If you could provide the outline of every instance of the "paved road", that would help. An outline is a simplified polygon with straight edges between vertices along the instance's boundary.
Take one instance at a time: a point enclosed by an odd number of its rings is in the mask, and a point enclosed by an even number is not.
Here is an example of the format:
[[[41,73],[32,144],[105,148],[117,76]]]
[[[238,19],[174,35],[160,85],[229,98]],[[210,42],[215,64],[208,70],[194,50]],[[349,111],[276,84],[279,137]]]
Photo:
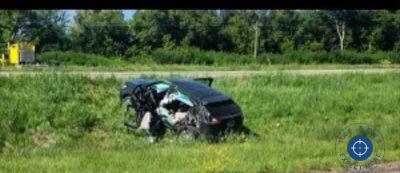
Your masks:
[[[239,76],[262,75],[283,73],[281,74],[304,75],[315,75],[332,74],[355,73],[384,73],[391,72],[400,73],[400,68],[369,68],[367,69],[310,69],[288,70],[279,70],[257,71],[125,71],[121,72],[103,71],[82,71],[60,72],[43,72],[21,71],[0,71],[0,76],[6,76],[27,75],[50,74],[54,73],[61,74],[87,75],[91,77],[107,77],[114,76],[118,78],[126,78],[137,77],[145,75],[168,76],[176,76],[199,77],[220,77]]]

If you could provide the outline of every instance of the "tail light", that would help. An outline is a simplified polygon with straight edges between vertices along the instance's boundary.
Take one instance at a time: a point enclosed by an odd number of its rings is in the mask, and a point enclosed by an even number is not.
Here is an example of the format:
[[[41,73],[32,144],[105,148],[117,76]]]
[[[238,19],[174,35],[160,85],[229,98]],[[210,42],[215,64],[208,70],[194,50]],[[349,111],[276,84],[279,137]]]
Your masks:
[[[218,119],[214,118],[212,118],[209,124],[213,125],[221,123],[220,122]]]

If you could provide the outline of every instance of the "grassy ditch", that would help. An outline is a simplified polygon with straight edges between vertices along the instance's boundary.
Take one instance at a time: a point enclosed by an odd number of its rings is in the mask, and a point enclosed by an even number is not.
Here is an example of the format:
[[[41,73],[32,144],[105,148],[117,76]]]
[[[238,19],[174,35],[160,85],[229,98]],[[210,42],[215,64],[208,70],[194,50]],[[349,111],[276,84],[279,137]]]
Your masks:
[[[358,122],[368,123],[377,128],[386,140],[385,162],[400,160],[400,139],[397,135],[400,131],[400,75],[393,73],[385,74],[353,74],[306,76],[276,75],[241,77],[216,78],[214,87],[230,95],[242,108],[245,115],[245,125],[261,136],[245,139],[239,136],[230,136],[227,141],[219,144],[210,144],[199,141],[178,141],[170,132],[160,143],[148,144],[144,136],[127,132],[121,124],[121,112],[118,97],[118,92],[122,81],[115,78],[89,78],[81,76],[59,75],[45,75],[32,77],[20,76],[12,78],[0,77],[0,129],[1,139],[0,170],[7,172],[123,172],[135,170],[141,172],[205,172],[209,171],[270,172],[280,171],[297,172],[317,169],[322,170],[334,167],[341,167],[333,153],[336,136],[341,128],[347,124]]]

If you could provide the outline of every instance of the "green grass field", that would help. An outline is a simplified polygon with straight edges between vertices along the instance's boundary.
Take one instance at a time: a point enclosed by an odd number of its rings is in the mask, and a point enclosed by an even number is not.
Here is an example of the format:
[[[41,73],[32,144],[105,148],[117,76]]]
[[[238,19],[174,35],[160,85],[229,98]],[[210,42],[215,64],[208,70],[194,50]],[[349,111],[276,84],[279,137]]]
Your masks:
[[[0,93],[1,137],[0,172],[208,172],[212,171],[221,172],[304,172],[308,170],[326,170],[333,167],[340,168],[340,163],[334,155],[335,140],[339,132],[345,125],[358,122],[368,123],[379,130],[386,140],[386,150],[383,162],[400,161],[400,89],[400,75],[396,73],[385,74],[351,74],[306,76],[276,75],[245,77],[216,78],[213,86],[231,96],[241,107],[245,115],[245,125],[261,136],[246,138],[239,136],[229,136],[226,141],[218,144],[210,144],[200,141],[178,141],[171,132],[160,143],[148,144],[145,135],[128,132],[121,123],[121,112],[118,95],[119,89],[123,81],[115,78],[92,78],[65,75],[21,76],[10,78],[0,77]]]

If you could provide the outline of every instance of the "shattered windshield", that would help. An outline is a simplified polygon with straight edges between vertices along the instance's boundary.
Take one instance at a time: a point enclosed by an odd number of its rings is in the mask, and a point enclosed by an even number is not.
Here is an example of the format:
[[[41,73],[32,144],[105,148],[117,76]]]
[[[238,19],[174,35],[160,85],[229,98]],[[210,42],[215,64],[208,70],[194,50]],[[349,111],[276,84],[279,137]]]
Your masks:
[[[190,100],[188,96],[178,91],[174,91],[174,92],[170,94],[171,96],[177,100],[178,100],[190,106],[193,106],[193,104]]]
[[[157,83],[159,84],[156,84],[152,87],[158,92],[156,93],[161,93],[169,89],[170,85],[163,83]]]

